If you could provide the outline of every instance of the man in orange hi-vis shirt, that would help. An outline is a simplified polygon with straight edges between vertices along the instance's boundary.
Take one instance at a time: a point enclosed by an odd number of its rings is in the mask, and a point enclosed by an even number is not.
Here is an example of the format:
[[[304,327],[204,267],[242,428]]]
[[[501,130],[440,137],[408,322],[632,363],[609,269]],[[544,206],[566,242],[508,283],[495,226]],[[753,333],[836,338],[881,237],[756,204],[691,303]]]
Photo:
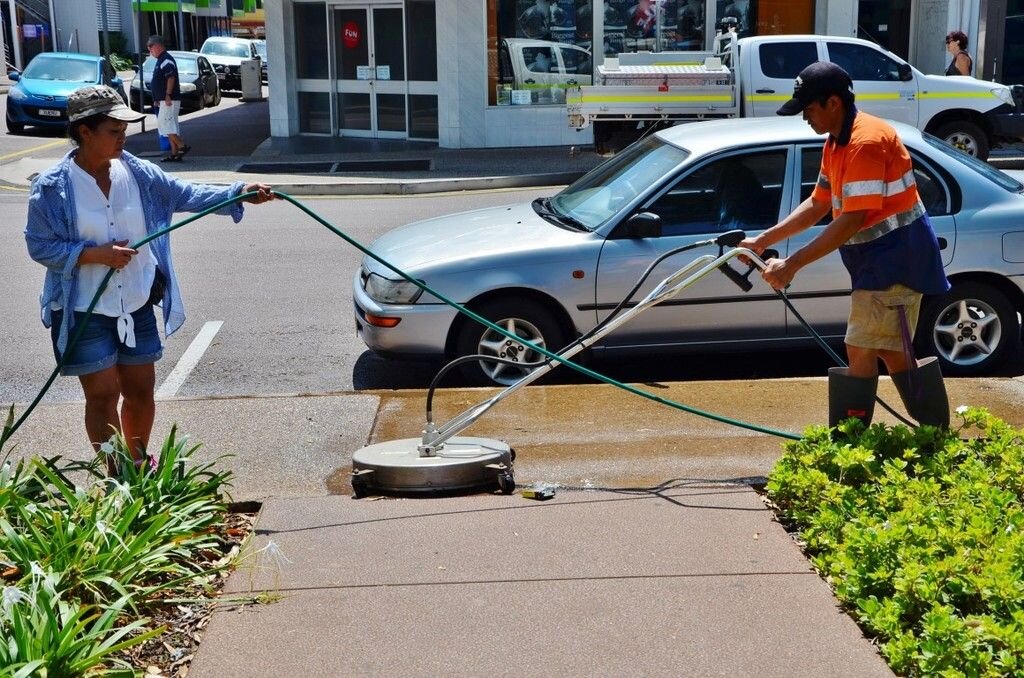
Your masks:
[[[805,68],[797,77],[793,97],[778,110],[778,115],[800,115],[818,133],[830,133],[824,145],[820,174],[812,195],[779,224],[740,244],[758,252],[816,224],[831,210],[832,221],[817,237],[784,259],[769,259],[762,277],[776,289],[785,289],[802,268],[837,249],[851,276],[851,309],[845,341],[850,367],[829,369],[829,426],[854,416],[869,424],[873,414],[880,360],[884,362],[910,415],[922,424],[949,426],[949,404],[936,357],[915,360],[911,343],[923,296],[949,291],[935,235],[917,191],[911,158],[891,124],[855,109],[851,77],[839,65],[820,61]]]

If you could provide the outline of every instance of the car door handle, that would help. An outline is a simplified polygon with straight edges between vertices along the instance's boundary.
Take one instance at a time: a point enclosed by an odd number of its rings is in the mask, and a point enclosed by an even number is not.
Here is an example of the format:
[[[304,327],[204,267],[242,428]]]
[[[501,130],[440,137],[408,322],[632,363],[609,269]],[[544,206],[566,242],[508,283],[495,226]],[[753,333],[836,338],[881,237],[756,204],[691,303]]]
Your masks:
[[[757,89],[755,92],[759,94],[774,94],[776,90],[772,89]]]

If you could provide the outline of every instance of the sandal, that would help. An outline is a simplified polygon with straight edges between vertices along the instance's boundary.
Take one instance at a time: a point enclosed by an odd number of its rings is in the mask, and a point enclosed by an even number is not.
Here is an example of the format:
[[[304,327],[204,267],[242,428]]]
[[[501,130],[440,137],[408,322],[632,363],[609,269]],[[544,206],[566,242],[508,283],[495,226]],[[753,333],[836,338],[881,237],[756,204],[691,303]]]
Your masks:
[[[162,158],[161,162],[179,162],[183,160],[181,154],[172,154]]]

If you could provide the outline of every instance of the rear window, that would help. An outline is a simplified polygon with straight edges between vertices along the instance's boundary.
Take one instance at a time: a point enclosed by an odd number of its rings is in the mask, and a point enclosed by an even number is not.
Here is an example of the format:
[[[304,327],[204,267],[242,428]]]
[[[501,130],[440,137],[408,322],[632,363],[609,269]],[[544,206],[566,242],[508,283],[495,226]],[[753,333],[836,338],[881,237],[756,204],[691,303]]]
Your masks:
[[[969,167],[1009,192],[1024,192],[1024,185],[1006,174],[978,159],[961,151],[932,135],[923,132],[922,136],[928,144],[942,152],[949,157],[954,159]]]

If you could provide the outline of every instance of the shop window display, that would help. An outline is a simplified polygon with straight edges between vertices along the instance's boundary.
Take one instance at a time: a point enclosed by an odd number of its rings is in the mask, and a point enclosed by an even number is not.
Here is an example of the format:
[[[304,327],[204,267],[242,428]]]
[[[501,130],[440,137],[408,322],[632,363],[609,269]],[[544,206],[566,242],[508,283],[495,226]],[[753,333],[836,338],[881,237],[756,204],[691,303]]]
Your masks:
[[[593,60],[591,55],[593,23],[593,0],[488,0],[489,91],[488,105],[565,105],[566,90],[581,85],[592,84]]]

